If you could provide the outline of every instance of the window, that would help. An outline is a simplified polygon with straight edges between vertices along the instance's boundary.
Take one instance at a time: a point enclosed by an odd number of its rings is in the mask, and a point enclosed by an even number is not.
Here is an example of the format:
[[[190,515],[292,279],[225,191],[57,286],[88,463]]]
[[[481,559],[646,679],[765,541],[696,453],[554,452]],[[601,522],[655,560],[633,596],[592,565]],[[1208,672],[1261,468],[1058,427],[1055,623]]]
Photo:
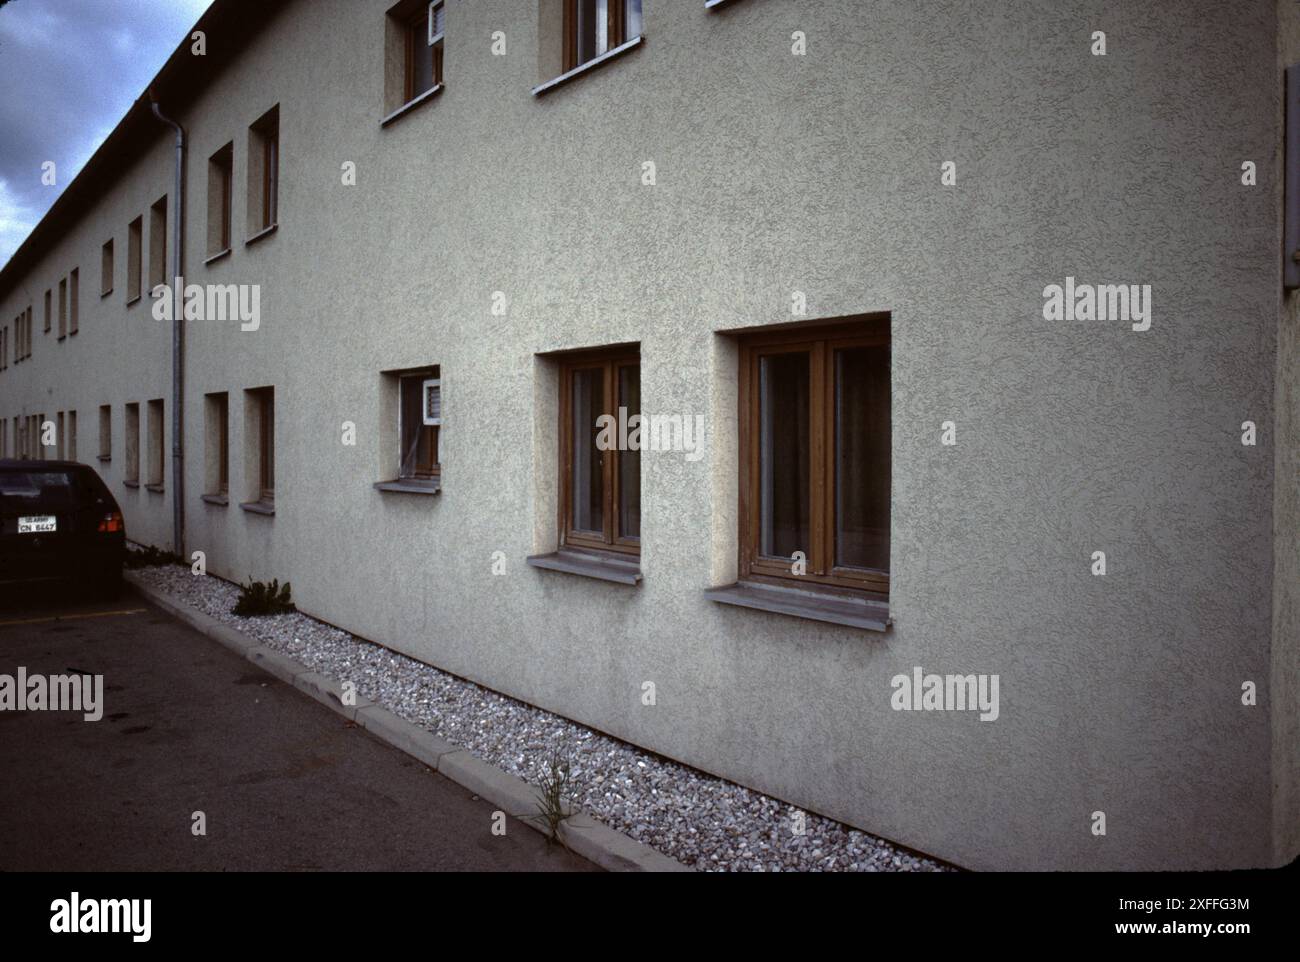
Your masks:
[[[228,393],[209,393],[205,397],[205,471],[206,477],[205,494],[222,503],[228,494],[229,484],[229,436]]]
[[[743,342],[740,358],[741,578],[888,592],[889,581],[891,417],[890,352],[887,320],[848,327],[757,335]],[[795,552],[806,558],[806,573],[794,575]]]
[[[249,129],[248,179],[249,192],[247,208],[249,229],[254,233],[250,240],[278,225],[279,147],[279,109],[278,104],[256,121]]]
[[[142,270],[142,217],[138,217],[130,223],[128,230],[127,298],[129,304],[141,297]]]
[[[77,461],[77,412],[74,410],[67,412],[66,456],[66,460]]]
[[[55,456],[55,460],[63,460],[65,455],[65,417],[62,411],[56,413],[56,417]]]
[[[620,443],[604,444],[611,432],[602,432],[601,416],[609,416],[619,425],[640,414],[639,381],[639,349],[634,348],[578,355],[565,359],[560,371],[561,475],[562,545],[640,554],[640,453],[636,450],[620,450]]]
[[[139,485],[139,436],[140,420],[138,403],[126,403],[125,408],[125,451],[126,463],[124,479],[128,485]]]
[[[32,355],[33,335],[33,309],[30,305],[26,311],[25,315],[24,336],[24,357],[29,359]]]
[[[273,513],[275,486],[275,416],[274,387],[245,390],[245,442],[246,486],[250,498],[240,506],[260,513]]]
[[[428,480],[439,477],[438,435],[441,424],[441,383],[436,370],[428,372],[408,374],[400,376],[400,403],[398,428],[400,440],[399,478]]]
[[[642,29],[642,0],[564,0],[564,71],[572,70],[641,35]]]
[[[110,239],[102,245],[101,258],[101,297],[110,295],[113,290],[114,266],[114,239]]]
[[[69,334],[74,335],[78,332],[79,326],[79,268],[74,268],[70,274],[69,287],[70,308],[69,313]]]
[[[401,0],[387,11],[385,33],[384,111],[386,115],[380,124],[385,126],[408,112],[410,108],[427,101],[440,89],[443,82],[443,59],[445,24],[445,4],[440,0]]]
[[[48,288],[44,296],[44,325],[43,329],[45,333],[50,333],[52,326],[52,291]]]
[[[68,285],[67,278],[60,279],[58,290],[58,339],[62,340],[66,337],[67,331],[67,301]]]
[[[151,295],[158,286],[167,283],[167,198],[165,195],[152,205],[150,216],[149,255],[149,290]]]
[[[208,232],[207,243],[209,259],[230,250],[233,182],[233,144],[227,144],[211,156],[209,163],[208,186]]]
[[[147,486],[156,490],[162,490],[164,483],[165,448],[164,443],[164,403],[162,399],[148,401],[147,409],[148,419],[147,429],[148,434]]]
[[[99,447],[98,460],[107,461],[111,460],[112,442],[112,422],[110,405],[100,405],[99,410]]]
[[[33,434],[37,438],[38,446],[38,453],[37,457],[41,459],[48,459],[50,455],[48,448],[52,446],[45,443],[46,435],[46,417],[42,412],[34,418],[35,424]]]
[[[408,20],[406,28],[406,76],[405,99],[408,103],[442,83],[443,40],[445,21],[444,2],[420,4],[420,9]]]

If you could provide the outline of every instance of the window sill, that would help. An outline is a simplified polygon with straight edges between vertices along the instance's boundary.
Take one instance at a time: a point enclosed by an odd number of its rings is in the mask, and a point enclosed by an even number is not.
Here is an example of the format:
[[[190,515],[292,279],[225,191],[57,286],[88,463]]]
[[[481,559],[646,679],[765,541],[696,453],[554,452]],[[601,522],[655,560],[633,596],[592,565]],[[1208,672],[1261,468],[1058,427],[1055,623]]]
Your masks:
[[[164,493],[166,487],[162,484],[149,483],[145,485],[146,490],[155,493]]]
[[[127,307],[130,307],[138,302],[142,299],[142,294],[136,294],[136,295],[127,299],[126,304]],[[49,333],[48,331],[45,333]]]
[[[211,265],[231,255],[232,251],[231,247],[226,247],[226,248],[212,255],[205,259],[204,263],[205,267]]]
[[[565,547],[551,554],[530,556],[526,558],[526,563],[537,568],[564,572],[627,585],[637,585],[642,579],[638,558],[634,556],[577,549]]]
[[[137,489],[141,486],[138,481],[130,480],[124,480],[123,483],[125,487],[132,489]]]
[[[431,100],[444,89],[444,84],[439,83],[391,112],[380,121],[381,128],[386,127],[425,103]]]
[[[57,338],[57,342],[62,342],[66,339],[67,335],[65,334],[60,334]]]
[[[229,505],[229,500],[227,496],[218,494],[205,494],[201,496],[201,500],[205,503],[213,505],[225,507]]]
[[[565,84],[579,76],[583,75],[640,46],[644,43],[644,35],[640,35],[587,62],[580,65],[550,80],[536,86],[532,90],[533,96],[539,96]]]
[[[707,589],[704,596],[715,602],[879,632],[887,631],[890,624],[889,607],[887,601],[865,598],[859,599],[802,589],[764,585],[751,582],[739,582],[729,586]]]
[[[101,292],[101,299],[111,296],[113,292],[112,288]]]
[[[107,463],[111,462],[111,455],[104,455],[102,454],[97,456],[97,460],[101,463]]]
[[[733,0],[706,0],[705,5],[706,10],[709,11],[726,6],[733,2]]]
[[[275,516],[275,511],[274,502],[263,500],[242,503],[238,506],[243,510],[250,513],[266,516]]]
[[[440,480],[422,481],[409,479],[373,483],[373,487],[380,492],[401,493],[423,495],[435,495],[440,493],[441,487]]]
[[[278,222],[270,225],[262,229],[245,240],[245,247],[250,246],[267,237],[276,232],[278,228]]]

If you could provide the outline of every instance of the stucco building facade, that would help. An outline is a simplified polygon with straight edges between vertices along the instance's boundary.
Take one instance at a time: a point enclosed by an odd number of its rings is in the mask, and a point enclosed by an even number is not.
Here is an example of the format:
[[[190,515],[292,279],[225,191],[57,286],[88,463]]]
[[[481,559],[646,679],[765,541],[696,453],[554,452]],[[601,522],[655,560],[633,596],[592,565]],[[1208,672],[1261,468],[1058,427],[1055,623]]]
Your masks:
[[[214,576],[290,580],[300,609],[393,649],[673,758],[972,869],[1230,868],[1281,865],[1300,853],[1300,668],[1297,311],[1281,280],[1285,64],[1300,58],[1300,26],[1292,3],[991,3],[648,0],[613,12],[590,50],[562,0],[447,0],[427,24],[437,60],[410,64],[410,26],[428,7],[355,0],[265,3],[253,15],[218,0],[201,23],[203,56],[187,38],[153,84],[161,112],[185,128],[182,269],[186,284],[256,287],[258,317],[184,321],[180,452],[173,451],[173,324],[155,318],[150,287],[171,274],[176,139],[143,97],[0,275],[0,321],[11,327],[32,308],[30,355],[0,371],[0,410],[10,457],[33,419],[63,417],[60,451],[97,466],[121,502],[132,541],[204,553]],[[640,411],[704,425],[702,444],[582,461],[571,425],[620,405],[631,370]],[[894,678],[921,674],[998,676],[998,712],[899,709]],[[870,383],[861,500],[849,504],[840,447],[849,390]],[[1124,285],[1129,310],[1048,318],[1046,289]],[[404,375],[440,392],[433,452],[404,400]],[[782,459],[806,464],[790,523],[781,528]],[[811,429],[786,452],[761,400]],[[858,510],[867,520],[855,564],[842,519]],[[800,584],[775,567],[801,549],[813,576]],[[175,456],[182,464],[182,544],[174,538]],[[808,363],[784,382],[779,360],[792,351]]]

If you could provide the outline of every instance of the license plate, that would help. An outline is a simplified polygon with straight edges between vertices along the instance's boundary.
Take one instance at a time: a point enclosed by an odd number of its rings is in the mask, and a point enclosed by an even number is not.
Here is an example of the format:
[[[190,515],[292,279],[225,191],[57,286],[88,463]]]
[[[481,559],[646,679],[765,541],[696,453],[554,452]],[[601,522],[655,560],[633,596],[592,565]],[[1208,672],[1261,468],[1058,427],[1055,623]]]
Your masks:
[[[55,516],[30,516],[18,518],[18,533],[46,533],[55,532],[57,528],[57,520]]]

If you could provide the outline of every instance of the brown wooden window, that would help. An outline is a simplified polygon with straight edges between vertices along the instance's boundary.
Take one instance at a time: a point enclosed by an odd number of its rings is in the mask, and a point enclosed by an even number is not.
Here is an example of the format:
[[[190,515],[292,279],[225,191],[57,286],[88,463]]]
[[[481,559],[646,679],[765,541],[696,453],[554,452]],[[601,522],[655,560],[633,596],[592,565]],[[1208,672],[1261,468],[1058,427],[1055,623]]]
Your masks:
[[[274,388],[266,388],[258,391],[259,433],[259,496],[261,500],[269,502],[274,500],[275,480],[275,437]]]
[[[399,376],[400,392],[399,419],[400,456],[399,479],[429,480],[441,477],[438,444],[441,421],[441,381],[437,369],[429,371],[408,373]]]
[[[67,278],[60,279],[58,290],[58,330],[57,335],[60,340],[65,339],[67,332],[67,303],[68,285]]]
[[[227,497],[229,489],[229,395],[225,392],[206,394],[205,399],[205,495]]]
[[[126,462],[124,476],[126,482],[130,484],[138,484],[139,476],[139,444],[140,420],[139,403],[132,402],[125,405],[124,413],[125,435],[125,450]]]
[[[445,22],[444,2],[421,3],[417,12],[406,22],[405,87],[405,98],[407,103],[443,83],[443,45]]]
[[[642,33],[642,0],[564,0],[564,70],[571,70],[600,56]]]
[[[99,445],[98,460],[107,461],[111,459],[112,443],[112,422],[110,405],[100,405],[99,410]]]
[[[161,489],[164,484],[165,448],[164,403],[161,398],[147,402],[147,468],[146,483],[150,488]]]
[[[110,295],[113,290],[114,266],[114,241],[111,239],[103,244],[101,251],[101,297]]]
[[[143,221],[142,217],[138,217],[129,224],[128,231],[127,272],[127,298],[128,304],[141,296],[142,267],[142,241]]]
[[[44,320],[43,329],[45,333],[50,333],[52,325],[52,291],[48,288],[44,296]]]
[[[560,419],[561,423],[561,537],[565,545],[640,554],[640,451],[620,449],[618,425],[640,414],[639,377],[639,352],[634,349],[578,355],[565,359],[561,369]],[[615,430],[601,432],[612,423]],[[601,443],[612,438],[613,444]]]
[[[233,170],[233,143],[224,146],[210,157],[209,164],[208,197],[208,236],[207,240],[208,256],[212,257],[230,250],[232,238]]]
[[[890,348],[887,321],[829,329],[755,335],[742,343],[740,366],[740,577],[778,583],[796,582],[887,593],[889,587],[891,440]],[[796,574],[796,552],[802,553],[807,572]]]
[[[279,125],[279,105],[275,105],[249,128],[247,226],[252,235],[251,240],[278,225],[278,205],[280,154]]]
[[[262,219],[264,228],[278,223],[278,178],[279,156],[278,125],[266,133],[263,142],[263,188]]]
[[[149,252],[149,266],[148,283],[151,296],[157,287],[168,283],[167,250],[168,239],[167,197],[165,195],[152,205],[150,217]]]

